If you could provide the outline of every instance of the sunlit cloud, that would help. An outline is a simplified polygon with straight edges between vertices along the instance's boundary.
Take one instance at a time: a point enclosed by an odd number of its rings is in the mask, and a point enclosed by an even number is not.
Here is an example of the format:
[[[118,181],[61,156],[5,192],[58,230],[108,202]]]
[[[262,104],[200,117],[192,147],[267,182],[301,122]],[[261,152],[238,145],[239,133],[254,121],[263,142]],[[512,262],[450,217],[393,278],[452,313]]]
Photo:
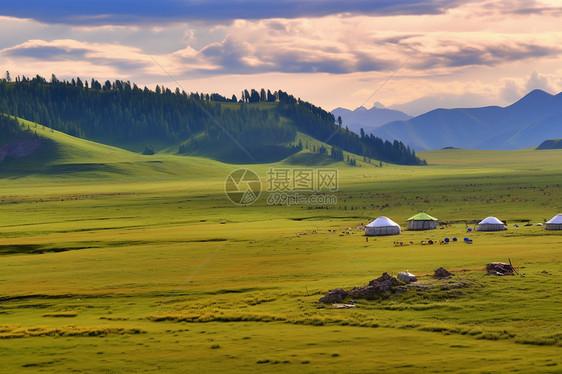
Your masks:
[[[416,114],[437,107],[464,107],[484,105],[507,105],[532,89],[539,88],[554,93],[562,89],[562,81],[559,61],[562,54],[562,31],[559,26],[561,7],[557,1],[482,0],[466,1],[424,0],[380,1],[290,1],[272,4],[257,0],[211,1],[118,2],[106,0],[96,2],[73,2],[64,7],[59,2],[17,1],[8,0],[0,11],[0,59],[2,69],[11,71],[13,75],[74,76],[129,80],[151,87],[164,83],[170,87],[180,84],[188,91],[217,92],[229,96],[244,88],[261,88],[282,89],[329,109],[339,106],[354,108],[376,93],[368,105],[375,101]]]
[[[62,76],[73,75],[92,76],[92,72],[98,72],[104,76],[109,72],[119,77],[125,77],[134,72],[133,76],[150,73],[150,69],[154,64],[149,57],[135,48],[112,44],[90,43],[79,42],[71,39],[48,41],[41,40],[31,40],[22,44],[0,50],[0,56],[8,65],[12,62],[29,75],[42,74],[48,77],[53,73],[63,72]]]

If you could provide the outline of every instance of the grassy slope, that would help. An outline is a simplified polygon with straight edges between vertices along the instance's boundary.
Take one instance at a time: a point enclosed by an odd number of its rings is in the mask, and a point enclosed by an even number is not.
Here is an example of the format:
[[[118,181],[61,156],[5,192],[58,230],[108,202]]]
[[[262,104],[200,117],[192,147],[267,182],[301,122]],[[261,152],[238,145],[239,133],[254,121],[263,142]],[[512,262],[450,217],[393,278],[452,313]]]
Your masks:
[[[329,151],[323,155],[313,153],[313,146],[318,149],[323,145],[328,151],[333,147],[322,140],[316,139],[297,130],[297,135],[294,141],[273,146],[265,146],[254,149],[249,149],[249,153],[256,158],[256,163],[267,163],[284,160],[284,163],[292,165],[325,165],[332,164],[335,162],[329,156]],[[223,149],[209,146],[202,131],[192,137],[204,143],[198,146],[192,147],[186,154],[192,156],[199,156],[212,159],[229,161],[230,163],[239,164],[244,162],[239,162],[240,159],[246,159],[245,155],[238,147],[234,146],[230,149]],[[257,108],[261,110],[269,110],[271,118],[274,114],[274,110],[278,104],[274,103],[251,103],[246,105],[250,108]],[[367,166],[378,164],[379,161],[363,162],[363,157],[343,150],[345,161],[347,157],[355,159],[358,165]],[[177,154],[180,143],[162,149],[161,152],[171,154]],[[239,103],[228,103],[221,103],[222,110],[227,109],[237,110],[241,107]],[[289,147],[298,145],[300,141],[304,147],[302,151],[287,157],[290,153]],[[281,116],[280,121],[285,124],[293,122],[288,119]],[[187,139],[183,144],[189,147],[192,139]]]
[[[143,156],[54,133],[49,135],[59,143],[59,158],[50,160],[46,167],[67,163],[68,171],[51,174],[18,175],[0,180],[0,253],[0,337],[15,337],[0,340],[1,368],[8,372],[39,369],[49,372],[80,370],[123,372],[156,371],[180,372],[195,368],[199,371],[296,372],[450,371],[461,372],[553,372],[560,369],[560,288],[562,235],[535,227],[512,227],[526,218],[539,223],[562,211],[559,162],[562,150],[501,152],[453,150],[422,153],[432,167],[368,166],[353,168],[337,162],[339,181],[338,204],[328,209],[311,209],[307,206],[267,206],[265,192],[258,202],[248,207],[235,207],[224,198],[223,182],[234,166],[198,158],[167,155]],[[470,286],[448,291],[397,295],[380,302],[361,302],[356,310],[333,310],[314,303],[327,289],[363,285],[384,271],[395,273],[407,269],[419,275],[429,274],[439,265],[458,272],[456,278]],[[384,214],[405,226],[406,217],[423,210],[445,221],[474,220],[492,214],[509,221],[510,230],[499,233],[473,233],[474,244],[420,246],[420,240],[466,236],[464,221],[433,232],[405,232],[399,237],[372,238],[368,243],[355,226]],[[506,261],[509,256],[526,277],[492,278],[484,276],[482,269],[488,261]],[[250,165],[266,182],[268,169],[294,164]],[[112,168],[92,172],[81,164],[101,164]],[[395,247],[394,240],[417,244]],[[441,284],[424,276],[421,282]]]
[[[538,150],[551,149],[562,149],[562,138],[558,139],[552,139],[546,140],[539,145],[536,149]]]
[[[114,177],[119,174],[121,179],[126,179],[128,175],[134,180],[168,176],[176,179],[180,177],[182,173],[213,177],[220,174],[222,170],[227,170],[227,167],[220,163],[212,160],[196,157],[191,157],[184,159],[167,154],[160,154],[149,156],[131,152],[118,148],[73,137],[69,135],[40,126],[28,121],[19,119],[40,135],[54,141],[55,145],[35,155],[22,159],[16,159],[0,164],[0,177],[21,177],[29,175],[29,169],[37,176],[49,179],[54,176],[59,177],[69,176],[73,179],[82,180],[89,180],[102,177]]]
[[[259,146],[252,148],[248,145],[242,150],[237,146],[233,144],[228,144],[232,147],[217,147],[213,140],[208,139],[204,132],[200,132],[194,135],[189,139],[170,146],[158,147],[155,149],[161,149],[161,152],[171,154],[178,154],[179,145],[187,146],[188,150],[183,155],[193,156],[205,158],[209,158],[220,161],[229,162],[235,164],[243,164],[244,162],[239,160],[248,160],[246,151],[255,159],[255,163],[263,163],[280,160],[286,158],[290,153],[288,147],[292,144],[280,144],[272,146]],[[257,103],[243,104],[251,109],[268,110],[271,119],[273,113],[278,104],[274,103],[261,102]],[[240,109],[241,103],[222,102],[220,103],[222,110],[228,109],[236,111]],[[200,143],[196,145],[191,144],[195,138]],[[287,118],[281,118],[282,123],[288,122]]]

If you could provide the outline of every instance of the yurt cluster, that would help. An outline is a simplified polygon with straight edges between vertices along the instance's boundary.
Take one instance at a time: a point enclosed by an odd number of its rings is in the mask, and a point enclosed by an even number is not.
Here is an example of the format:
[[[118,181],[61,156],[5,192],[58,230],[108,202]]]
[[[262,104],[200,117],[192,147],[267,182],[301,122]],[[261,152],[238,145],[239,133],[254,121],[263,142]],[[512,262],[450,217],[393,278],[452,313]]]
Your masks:
[[[401,226],[386,216],[381,216],[365,226],[365,235],[370,236],[397,235],[402,232]],[[438,219],[426,213],[418,213],[408,219],[408,230],[429,230],[438,228]],[[507,225],[496,217],[490,216],[480,221],[476,226],[476,231],[496,231],[507,230]],[[544,224],[546,230],[562,230],[562,214],[558,214]]]

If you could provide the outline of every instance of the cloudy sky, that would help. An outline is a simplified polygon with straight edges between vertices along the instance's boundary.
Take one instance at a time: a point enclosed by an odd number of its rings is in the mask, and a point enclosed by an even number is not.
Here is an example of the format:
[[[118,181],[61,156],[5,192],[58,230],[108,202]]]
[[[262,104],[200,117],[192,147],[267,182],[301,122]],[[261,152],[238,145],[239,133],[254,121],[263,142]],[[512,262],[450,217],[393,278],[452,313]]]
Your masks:
[[[532,89],[539,88],[554,94],[562,91],[562,7],[559,0],[465,0],[287,0],[274,2],[263,0],[105,0],[87,1],[65,0],[3,0],[0,9],[0,68],[16,75],[69,78],[123,79],[153,88],[158,83],[174,90],[178,83],[188,92],[217,92],[229,96],[247,88],[281,89],[330,110],[340,106],[352,108],[362,105],[369,107],[376,101],[414,115],[439,107],[464,107],[510,104]]]

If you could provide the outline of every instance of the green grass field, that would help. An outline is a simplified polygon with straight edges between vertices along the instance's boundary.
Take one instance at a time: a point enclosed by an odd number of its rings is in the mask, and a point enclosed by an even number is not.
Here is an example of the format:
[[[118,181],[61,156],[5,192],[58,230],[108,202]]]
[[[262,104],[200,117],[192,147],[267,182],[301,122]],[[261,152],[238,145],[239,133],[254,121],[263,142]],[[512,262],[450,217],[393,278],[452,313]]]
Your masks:
[[[247,166],[260,176],[265,190],[269,168],[329,167],[338,169],[337,204],[328,206],[268,206],[266,190],[253,205],[237,206],[226,199],[223,185],[228,174],[239,167],[201,158],[161,154],[146,156],[69,137],[37,126],[37,132],[56,140],[57,147],[46,154],[0,165],[0,372],[210,372],[437,372],[491,373],[496,372],[552,373],[562,371],[561,285],[562,233],[523,224],[543,222],[562,211],[562,150],[493,152],[489,151],[446,150],[421,153],[431,166],[413,167],[359,163],[358,168],[317,159],[305,152],[281,163]],[[420,283],[432,285],[374,301],[358,300],[356,309],[336,309],[316,301],[331,288],[361,286],[385,272],[395,274],[406,269],[420,277]],[[367,241],[357,226],[385,214],[406,228],[406,219],[421,210],[450,223],[446,228],[425,232],[404,231],[401,236],[371,238]],[[491,214],[508,222],[509,230],[495,233],[466,232],[466,227]],[[519,268],[519,277],[485,277],[485,264],[509,259]],[[430,276],[440,265],[456,273],[451,281],[436,281]],[[422,240],[447,238],[460,238],[458,243],[421,245]],[[469,245],[463,243],[467,235],[475,242]]]

